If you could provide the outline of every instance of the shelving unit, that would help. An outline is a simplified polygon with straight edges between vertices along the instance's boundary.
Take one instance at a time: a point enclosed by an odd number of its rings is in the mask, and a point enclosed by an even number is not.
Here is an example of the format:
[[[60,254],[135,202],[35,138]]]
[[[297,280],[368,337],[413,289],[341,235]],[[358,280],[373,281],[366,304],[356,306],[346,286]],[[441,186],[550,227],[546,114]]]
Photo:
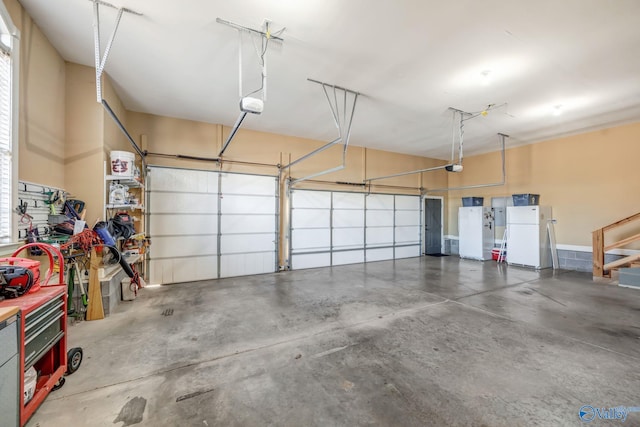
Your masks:
[[[141,234],[144,235],[146,231],[145,216],[145,186],[143,178],[138,179],[132,176],[131,177],[108,174],[111,170],[107,161],[105,161],[104,166],[105,203],[104,208],[104,217],[106,221],[113,217],[116,213],[124,211],[130,212],[130,214],[134,219],[134,227],[137,235]],[[129,191],[135,194],[138,203],[109,203],[110,185],[114,182],[128,187]],[[143,278],[146,277],[146,262],[144,253],[136,256],[136,266],[138,271]]]
[[[66,349],[67,327],[67,317],[66,306],[67,300],[66,285],[51,285],[42,287],[38,292],[13,299],[0,302],[0,308],[12,306],[16,306],[20,308],[22,315],[22,320],[19,327],[19,345],[21,350],[19,366],[20,425],[24,425],[62,377],[67,369],[67,354]],[[22,401],[24,394],[24,372],[33,366],[39,374],[34,394],[30,401],[23,405]]]

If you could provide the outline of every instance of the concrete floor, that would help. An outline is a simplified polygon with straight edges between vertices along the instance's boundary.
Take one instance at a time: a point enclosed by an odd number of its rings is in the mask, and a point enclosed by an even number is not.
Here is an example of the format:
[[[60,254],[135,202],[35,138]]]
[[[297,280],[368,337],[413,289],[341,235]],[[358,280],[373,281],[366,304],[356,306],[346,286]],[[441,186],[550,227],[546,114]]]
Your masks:
[[[68,377],[63,388],[51,394],[30,421],[29,426],[264,426],[396,425],[401,426],[543,426],[582,425],[577,413],[582,404],[597,407],[640,406],[640,291],[593,283],[589,274],[570,272],[534,271],[449,257],[428,257],[184,284],[143,290],[136,302],[124,303],[106,320],[79,323],[69,329],[69,346],[83,346],[85,358],[79,371]],[[625,425],[640,425],[640,413],[630,413]]]

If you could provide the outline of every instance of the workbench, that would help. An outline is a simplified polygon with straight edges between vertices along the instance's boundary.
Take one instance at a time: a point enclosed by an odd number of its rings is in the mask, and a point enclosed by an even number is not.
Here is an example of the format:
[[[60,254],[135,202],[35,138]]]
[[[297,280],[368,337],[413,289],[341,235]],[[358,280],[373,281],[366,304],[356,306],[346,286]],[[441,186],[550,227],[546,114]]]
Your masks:
[[[67,300],[66,285],[43,286],[37,293],[24,295],[18,298],[0,301],[0,310],[9,307],[17,307],[21,313],[21,321],[18,326],[18,333],[19,337],[18,348],[20,354],[18,366],[19,372],[19,389],[20,425],[25,425],[29,418],[61,379],[67,369],[67,352],[66,348],[67,320],[66,304]],[[24,388],[24,372],[33,366],[39,374],[34,395],[28,403],[23,404]]]
[[[20,413],[20,405],[21,401],[19,393],[19,382],[21,377],[19,368],[20,358],[19,334],[20,314],[19,307],[13,306],[0,308],[0,413],[4,422],[9,423],[6,425],[18,425]]]

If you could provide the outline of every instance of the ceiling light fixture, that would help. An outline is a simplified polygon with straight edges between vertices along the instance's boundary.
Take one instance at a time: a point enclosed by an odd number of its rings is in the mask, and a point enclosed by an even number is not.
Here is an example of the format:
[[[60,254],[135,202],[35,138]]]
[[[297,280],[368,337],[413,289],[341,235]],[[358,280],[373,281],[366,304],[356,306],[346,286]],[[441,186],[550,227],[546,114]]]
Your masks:
[[[553,111],[552,112],[553,116],[557,116],[561,115],[563,111],[562,107],[564,107],[560,104],[558,104],[553,107]]]
[[[483,86],[487,86],[491,84],[491,80],[490,73],[491,75],[491,70],[483,70],[481,73],[482,79],[481,77],[481,82]]]

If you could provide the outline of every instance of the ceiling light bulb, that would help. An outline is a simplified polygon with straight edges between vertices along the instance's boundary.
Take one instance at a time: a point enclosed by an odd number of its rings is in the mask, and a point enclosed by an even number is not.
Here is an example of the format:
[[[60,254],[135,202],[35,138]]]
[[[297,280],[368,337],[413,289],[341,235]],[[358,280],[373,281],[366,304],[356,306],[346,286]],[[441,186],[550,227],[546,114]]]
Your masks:
[[[481,72],[482,80],[481,80],[483,85],[489,85],[491,82],[490,73],[492,72],[489,70],[485,70]]]
[[[558,116],[562,114],[563,110],[562,109],[562,105],[559,104],[555,106],[554,107],[552,114],[555,116]]]

